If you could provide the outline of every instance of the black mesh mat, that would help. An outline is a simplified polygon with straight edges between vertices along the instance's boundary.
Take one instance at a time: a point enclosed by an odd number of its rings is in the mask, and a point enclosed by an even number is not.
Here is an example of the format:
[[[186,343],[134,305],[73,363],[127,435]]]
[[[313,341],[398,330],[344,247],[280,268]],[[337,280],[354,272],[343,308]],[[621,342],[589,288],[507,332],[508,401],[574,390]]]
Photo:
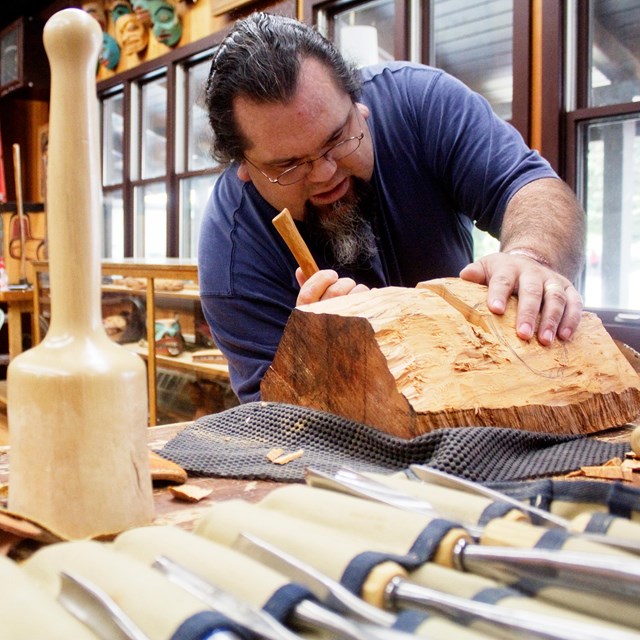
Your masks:
[[[596,465],[623,454],[630,447],[623,443],[607,443],[582,436],[541,434],[507,428],[487,427],[443,428],[408,440],[391,436],[368,426],[328,413],[299,406],[277,403],[253,402],[198,419],[167,443],[158,453],[183,467],[192,475],[285,481],[301,481],[306,466],[329,470],[343,464],[357,470],[383,473],[399,471],[414,463],[427,464],[437,469],[480,482],[507,481],[566,473],[585,465]],[[283,465],[271,463],[266,456],[272,448],[281,448],[288,452],[304,449],[303,457]]]

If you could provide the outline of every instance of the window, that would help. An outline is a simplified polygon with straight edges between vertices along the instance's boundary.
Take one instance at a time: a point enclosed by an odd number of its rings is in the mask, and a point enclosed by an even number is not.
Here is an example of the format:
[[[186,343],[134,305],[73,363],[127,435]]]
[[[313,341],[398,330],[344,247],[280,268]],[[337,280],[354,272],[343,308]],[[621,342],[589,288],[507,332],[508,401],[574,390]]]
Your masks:
[[[178,95],[185,99],[178,101],[176,134],[178,194],[179,202],[179,245],[178,256],[183,257],[195,257],[197,253],[198,232],[205,206],[220,170],[211,157],[212,139],[203,92],[209,71],[212,50],[200,57],[180,66],[178,77]]]
[[[586,306],[600,315],[609,331],[635,348],[640,350],[640,180],[640,64],[640,0],[590,0],[577,4],[567,17],[568,23],[576,25],[576,60],[573,83],[574,94],[569,96],[570,109],[567,118],[568,181],[576,190],[585,208],[587,219],[587,258],[584,275],[583,290]]]
[[[102,249],[102,254],[104,258],[119,259],[125,256],[124,237],[125,226],[123,193],[124,173],[123,162],[124,158],[123,149],[124,123],[124,95],[122,87],[118,87],[115,92],[105,96],[102,101],[102,176],[104,200],[103,204]]]
[[[115,259],[127,257],[158,259],[168,256],[196,258],[200,221],[205,205],[220,169],[210,156],[212,142],[202,93],[209,70],[213,48],[201,52],[129,78],[103,90],[100,96],[102,124],[102,173],[104,200],[103,221],[103,257]]]
[[[588,223],[587,246],[587,259],[585,283],[585,303],[591,307],[611,307],[640,310],[640,180],[640,116],[627,116],[591,120],[579,125],[579,152],[584,158],[583,180],[584,184],[583,192]]]
[[[512,115],[513,73],[513,0],[492,0],[481,2],[474,0],[436,0],[433,4],[433,63],[458,78],[471,88],[484,96],[491,104],[495,112],[505,120],[510,120]]]
[[[334,1],[313,3],[313,17],[321,32],[333,39],[345,57],[360,66],[396,59],[408,59],[439,67],[458,78],[487,99],[500,117],[511,122],[527,139],[528,129],[527,105],[529,94],[529,4],[510,0],[414,0],[404,3],[388,0],[346,2]],[[498,250],[498,240],[474,228],[475,255],[484,255]],[[514,103],[525,106],[519,120],[513,119]],[[514,49],[515,38],[522,44],[520,48]],[[516,76],[514,69],[521,70]]]
[[[134,207],[134,231],[133,235],[134,249],[133,256],[137,258],[159,258],[167,256],[167,195],[168,191],[167,176],[167,118],[168,98],[166,72],[157,78],[134,84],[134,96],[132,114],[133,122],[140,124],[133,128],[131,149]]]
[[[332,18],[332,30],[335,43],[345,58],[360,66],[364,66],[394,59],[395,6],[393,0],[376,0],[356,5],[349,9],[337,11]]]

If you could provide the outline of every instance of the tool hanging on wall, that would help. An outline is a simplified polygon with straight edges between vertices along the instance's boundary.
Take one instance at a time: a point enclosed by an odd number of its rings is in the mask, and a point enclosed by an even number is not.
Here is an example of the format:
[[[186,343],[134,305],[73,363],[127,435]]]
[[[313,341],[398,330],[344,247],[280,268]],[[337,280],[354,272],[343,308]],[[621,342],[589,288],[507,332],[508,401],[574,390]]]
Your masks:
[[[26,275],[26,262],[25,239],[25,219],[23,201],[21,160],[20,145],[14,142],[13,147],[14,173],[16,196],[16,203],[19,223],[20,243],[20,285],[27,285],[28,281]]]

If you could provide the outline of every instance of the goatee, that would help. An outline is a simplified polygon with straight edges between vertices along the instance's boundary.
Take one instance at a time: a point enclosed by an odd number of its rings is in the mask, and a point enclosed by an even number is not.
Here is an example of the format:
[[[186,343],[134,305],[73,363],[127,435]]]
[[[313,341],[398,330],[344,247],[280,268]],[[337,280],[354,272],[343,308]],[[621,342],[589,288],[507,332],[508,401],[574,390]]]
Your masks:
[[[310,234],[321,244],[326,245],[334,258],[336,267],[347,266],[362,266],[377,253],[376,239],[371,223],[376,200],[373,188],[363,180],[353,177],[353,188],[341,199],[327,206],[320,207],[307,203],[305,207],[305,220],[308,225]]]

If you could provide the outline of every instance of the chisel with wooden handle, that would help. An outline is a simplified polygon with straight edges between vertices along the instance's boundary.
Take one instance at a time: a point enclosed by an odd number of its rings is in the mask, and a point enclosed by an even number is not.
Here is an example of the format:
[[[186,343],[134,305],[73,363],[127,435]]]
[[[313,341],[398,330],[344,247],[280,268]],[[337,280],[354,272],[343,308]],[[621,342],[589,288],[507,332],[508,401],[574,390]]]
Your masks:
[[[342,640],[404,640],[410,640],[411,636],[405,633],[369,625],[365,626],[343,618],[307,599],[297,603],[292,614],[294,624],[313,631],[330,632],[334,638]],[[224,613],[260,637],[269,640],[301,640],[300,636],[294,634],[266,613],[258,610],[254,610],[245,603],[234,599],[229,606],[224,606]],[[228,599],[229,593],[222,599],[220,589],[195,573],[164,556],[160,556],[154,563],[154,567],[159,569],[171,580],[205,602],[215,609],[221,609],[222,601]]]
[[[634,539],[615,535],[595,533],[583,530],[589,521],[587,516],[570,520],[527,504],[499,491],[465,479],[422,465],[411,465],[410,469],[415,475],[425,485],[433,484],[439,487],[445,487],[471,494],[485,497],[494,501],[508,504],[530,516],[533,521],[550,528],[560,528],[580,536],[589,541],[612,546],[620,549],[638,554],[640,553],[640,525],[636,523],[628,523],[626,528],[638,537]],[[408,491],[408,481],[404,483]]]
[[[231,500],[216,504],[196,525],[195,533],[225,544],[235,544],[239,535],[251,535],[269,543],[337,580],[368,602],[380,607],[407,608],[442,613],[461,619],[462,599],[447,598],[446,594],[421,587],[407,579],[407,570],[393,558],[399,557],[387,548],[378,547],[371,541],[340,529],[339,525],[325,526],[303,520],[238,500]],[[479,626],[473,625],[473,632],[485,630],[479,622],[481,614],[487,614],[482,620],[485,625],[491,621],[491,637],[501,637],[494,627],[501,619],[519,625],[518,634],[526,637],[579,639],[634,638],[630,631],[606,628],[577,622],[514,611],[510,613],[496,606],[490,613],[468,601],[465,610],[476,620]],[[457,630],[449,629],[447,638],[459,637],[461,627]],[[510,635],[515,633],[515,626],[509,628]]]
[[[417,544],[421,559],[428,558],[432,560],[410,570],[410,578],[419,584],[468,598],[476,597],[485,592],[501,593],[498,600],[501,607],[532,610],[551,615],[573,615],[580,618],[605,619],[615,624],[640,629],[640,621],[635,613],[635,605],[622,606],[620,600],[604,594],[580,593],[574,590],[564,590],[550,584],[547,588],[542,587],[537,592],[527,591],[530,597],[526,597],[523,589],[531,585],[519,584],[505,589],[500,582],[477,574],[458,571],[452,567],[451,545],[456,543],[464,531],[458,528],[438,530],[444,521],[369,500],[365,500],[339,492],[324,490],[297,484],[283,487],[271,492],[259,502],[261,507],[285,514],[294,514],[299,518],[323,525],[330,523],[338,529],[368,540],[371,548],[380,546],[399,554],[411,554]],[[483,535],[492,544],[509,545],[515,540],[526,547],[534,547],[547,530],[525,524],[498,519],[489,522]],[[567,543],[575,544],[577,549],[585,551],[585,544],[568,536]],[[426,553],[424,543],[432,544],[433,555]]]
[[[592,545],[593,553],[560,551],[536,548],[524,549],[510,549],[500,546],[490,547],[473,543],[470,536],[459,535],[452,545],[450,539],[447,551],[452,565],[460,570],[471,571],[510,582],[521,579],[530,580],[576,590],[611,595],[631,601],[640,597],[640,561],[632,555],[601,545]],[[352,495],[382,502],[391,506],[424,514],[433,517],[434,513],[432,506],[351,470],[342,468],[331,474],[309,468],[305,471],[307,482],[313,486],[348,493]],[[474,537],[484,537],[486,529],[466,526],[467,531]],[[487,525],[496,528],[496,521]]]
[[[282,615],[286,614],[286,623],[294,628],[329,631],[337,638],[349,640],[363,636],[376,640],[407,640],[406,635],[397,630],[382,628],[392,625],[396,618],[392,613],[377,610],[380,616],[374,620],[366,620],[367,626],[363,627],[310,598],[311,593],[296,593],[296,581],[232,549],[175,527],[140,527],[123,533],[113,542],[117,550],[132,556],[146,564],[155,563],[177,582],[189,586],[190,592],[215,606],[226,606],[225,614],[246,627],[264,626],[265,622],[257,620],[260,611],[271,611],[273,601],[277,601]],[[247,604],[247,611],[234,612],[232,598],[240,599]],[[282,630],[270,621],[265,632],[274,640],[274,634],[282,634]],[[288,612],[284,603],[289,588],[295,597]],[[219,594],[220,589],[224,589],[226,596]]]
[[[273,218],[272,222],[296,259],[305,277],[308,278],[319,270],[315,261],[306,244],[300,234],[294,222],[288,209],[284,208],[278,215]]]
[[[528,612],[503,609],[488,604],[454,596],[413,584],[395,576],[386,587],[385,594],[387,598],[386,607],[394,609],[409,605],[414,605],[452,617],[467,617],[479,620],[490,631],[495,630],[499,633],[507,631],[528,637],[559,638],[581,640],[593,634],[593,626],[562,619],[555,619]],[[333,600],[343,603],[348,611],[355,610],[356,616],[362,613],[362,606],[352,606],[346,595],[353,596],[338,583],[314,570],[307,564],[255,536],[242,534],[234,546],[257,560],[280,570],[291,577],[296,576],[321,599],[327,589]]]

